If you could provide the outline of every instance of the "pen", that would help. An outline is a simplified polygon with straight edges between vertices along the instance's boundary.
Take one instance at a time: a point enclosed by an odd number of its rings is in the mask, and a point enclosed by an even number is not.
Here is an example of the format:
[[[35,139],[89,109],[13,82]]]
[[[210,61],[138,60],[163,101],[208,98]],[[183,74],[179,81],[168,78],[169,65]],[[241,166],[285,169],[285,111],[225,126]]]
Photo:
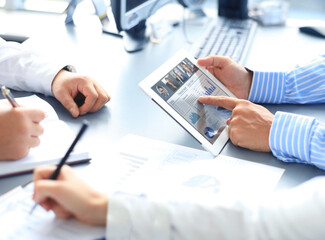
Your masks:
[[[65,163],[73,149],[77,143],[84,133],[88,126],[89,125],[87,121],[84,121],[80,130],[73,142],[64,156],[59,163],[56,168],[53,172],[48,179],[52,180],[56,180],[59,175],[60,171],[62,167]],[[32,213],[38,204],[36,203],[35,203],[30,212],[31,215]]]
[[[16,102],[9,89],[8,89],[4,86],[2,86],[1,90],[4,97],[8,99],[8,100],[12,106],[13,107],[17,107],[19,106],[17,102]]]

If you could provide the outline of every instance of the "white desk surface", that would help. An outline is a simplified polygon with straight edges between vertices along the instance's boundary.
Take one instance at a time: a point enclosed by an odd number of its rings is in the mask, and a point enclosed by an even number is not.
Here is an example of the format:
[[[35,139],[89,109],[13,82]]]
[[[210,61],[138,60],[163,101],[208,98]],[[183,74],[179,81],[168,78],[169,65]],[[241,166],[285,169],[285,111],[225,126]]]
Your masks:
[[[53,58],[62,58],[67,59],[76,66],[78,71],[94,78],[110,93],[112,100],[99,112],[73,119],[68,113],[55,99],[43,96],[57,111],[60,118],[68,123],[73,130],[77,131],[83,119],[87,119],[91,124],[86,141],[93,158],[91,165],[104,161],[113,161],[109,156],[116,143],[125,135],[130,133],[191,147],[202,149],[200,145],[180,126],[149,99],[138,86],[138,83],[181,48],[190,46],[186,42],[181,26],[174,28],[173,32],[159,44],[150,43],[145,50],[134,54],[129,54],[124,51],[122,39],[102,33],[98,19],[89,12],[75,16],[76,26],[64,26],[64,15],[29,12],[7,12],[0,9],[0,20],[9,24],[0,24],[0,34],[19,34],[31,37],[26,43]],[[325,40],[302,34],[298,30],[304,18],[325,17],[317,11],[312,9],[305,12],[293,6],[289,13],[289,18],[286,26],[266,27],[259,27],[252,46],[247,57],[246,66],[254,70],[262,70],[273,71],[290,69],[298,63],[310,60],[321,53],[325,55]],[[247,160],[279,167],[287,169],[286,170],[277,188],[286,188],[295,186],[317,175],[324,175],[325,172],[315,167],[298,164],[287,164],[278,160],[270,153],[259,153],[236,147],[229,142],[221,153]],[[317,117],[320,121],[325,122],[324,103],[315,105],[266,105],[273,112],[279,110],[293,112]],[[0,194],[1,194],[20,184],[24,184],[32,179],[32,173],[19,176],[0,179]],[[196,22],[186,22],[186,28],[190,39],[195,40],[204,29],[208,19]],[[177,10],[179,14],[181,19],[182,11]],[[27,93],[15,93],[20,96]]]

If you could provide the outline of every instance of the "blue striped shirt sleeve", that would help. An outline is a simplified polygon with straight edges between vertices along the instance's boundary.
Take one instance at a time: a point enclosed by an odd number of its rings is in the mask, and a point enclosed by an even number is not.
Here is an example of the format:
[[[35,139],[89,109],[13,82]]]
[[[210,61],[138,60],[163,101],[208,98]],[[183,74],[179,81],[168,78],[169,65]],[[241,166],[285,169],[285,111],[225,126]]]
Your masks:
[[[271,150],[274,156],[283,161],[288,162],[296,162],[314,165],[322,169],[325,169],[325,126],[319,123],[315,118],[283,112],[277,112],[271,127],[269,141]]]
[[[304,66],[298,67],[292,71],[288,72],[254,72],[254,75],[249,100],[261,103],[298,103],[302,104],[309,103],[325,103],[325,56],[322,56],[321,58]],[[283,161],[288,162],[297,162],[314,165],[325,170],[325,126],[318,122],[315,118],[287,113],[281,112],[277,112],[271,127],[269,138],[270,147],[274,156]]]
[[[308,103],[325,103],[325,55],[310,63],[296,68],[292,71],[284,72],[264,72],[254,71],[252,84],[250,94],[248,99],[253,102],[262,103],[299,103],[303,104]]]

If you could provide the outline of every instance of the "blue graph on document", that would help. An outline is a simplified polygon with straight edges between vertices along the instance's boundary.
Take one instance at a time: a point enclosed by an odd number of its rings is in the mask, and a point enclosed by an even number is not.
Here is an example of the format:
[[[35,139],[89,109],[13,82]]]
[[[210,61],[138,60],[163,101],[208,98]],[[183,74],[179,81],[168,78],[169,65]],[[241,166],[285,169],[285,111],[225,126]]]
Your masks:
[[[190,117],[191,122],[193,125],[196,124],[196,123],[200,117],[197,113],[192,112],[192,114],[191,112],[189,119]]]
[[[204,86],[204,88],[206,91],[205,90],[204,95],[211,95],[216,88],[210,81],[209,81],[206,82],[210,85],[206,86]]]

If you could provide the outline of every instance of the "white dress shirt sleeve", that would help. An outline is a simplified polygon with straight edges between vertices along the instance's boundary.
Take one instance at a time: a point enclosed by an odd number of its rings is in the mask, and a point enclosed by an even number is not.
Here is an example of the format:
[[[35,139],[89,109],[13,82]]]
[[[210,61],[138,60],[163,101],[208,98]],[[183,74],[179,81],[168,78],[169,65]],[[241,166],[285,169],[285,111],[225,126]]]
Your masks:
[[[318,177],[296,188],[286,191],[276,193],[262,203],[258,204],[247,204],[218,199],[207,204],[189,202],[165,201],[152,201],[140,197],[121,194],[112,195],[109,200],[109,209],[107,219],[107,240],[122,240],[126,239],[139,240],[171,240],[217,239],[221,240],[248,239],[252,240],[263,239],[291,240],[304,239],[322,239],[325,235],[325,230],[323,222],[325,214],[325,177]]]
[[[26,49],[23,44],[12,42],[7,42],[0,38],[0,83],[10,88],[17,90],[41,93],[52,96],[51,86],[52,82],[56,75],[67,64],[58,63],[47,60],[45,57],[34,51]]]

